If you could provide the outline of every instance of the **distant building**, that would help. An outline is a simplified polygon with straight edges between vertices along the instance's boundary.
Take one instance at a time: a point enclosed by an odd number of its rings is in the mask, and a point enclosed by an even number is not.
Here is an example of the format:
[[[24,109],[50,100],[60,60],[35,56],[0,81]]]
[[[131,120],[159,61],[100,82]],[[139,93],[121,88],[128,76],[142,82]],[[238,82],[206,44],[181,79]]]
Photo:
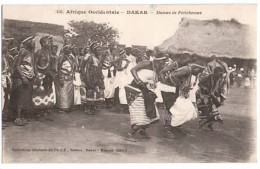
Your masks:
[[[142,51],[143,55],[146,51],[147,49],[147,46],[133,45],[132,44],[132,48],[136,48]]]
[[[55,43],[59,45],[59,48],[61,48],[61,44],[63,43],[64,27],[64,26],[54,24],[35,22],[25,21],[8,19],[4,19],[3,26],[3,35],[6,37],[13,37],[14,41],[11,47],[14,47],[19,46],[20,42],[25,38],[29,36],[36,36],[36,49],[40,48],[38,40],[43,36],[49,35],[53,36],[54,42]]]
[[[122,44],[117,44],[117,48],[124,49],[126,48],[126,45]]]

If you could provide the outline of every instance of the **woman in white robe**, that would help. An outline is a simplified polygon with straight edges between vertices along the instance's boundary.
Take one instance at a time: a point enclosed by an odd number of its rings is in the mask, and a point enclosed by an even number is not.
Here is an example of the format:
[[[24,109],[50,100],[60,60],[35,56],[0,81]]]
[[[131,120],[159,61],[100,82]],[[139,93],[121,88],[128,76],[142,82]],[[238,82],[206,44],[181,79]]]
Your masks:
[[[182,128],[181,130],[181,125],[197,117],[197,112],[193,104],[191,99],[194,99],[194,93],[196,89],[192,90],[191,94],[190,92],[189,94],[191,87],[191,80],[193,75],[196,75],[204,69],[201,65],[192,64],[188,66],[184,66],[176,70],[171,74],[171,78],[179,92],[179,96],[176,101],[171,107],[169,111],[170,115],[170,125],[167,134],[166,132],[166,137],[171,138],[175,138],[179,134],[186,134],[186,133]],[[192,94],[192,96],[189,95]]]
[[[117,74],[118,72],[117,76],[121,78],[120,79],[118,82],[119,90],[119,96],[120,104],[126,105],[127,103],[125,88],[126,85],[131,83],[133,80],[134,79],[132,73],[131,74],[131,70],[136,64],[136,58],[134,56],[130,55],[131,56],[125,56],[126,58],[122,60],[122,66],[121,64],[122,71],[118,71]]]
[[[74,86],[74,105],[81,105],[81,96],[80,89],[82,85],[81,80],[80,73],[78,72],[76,72],[75,75],[73,82]]]
[[[105,85],[104,93],[105,101],[108,109],[114,107],[113,100],[115,92],[115,90],[117,83],[115,83],[116,78],[114,72],[115,67],[111,65],[112,64],[106,61],[105,61],[102,66],[102,72],[104,79],[104,87]]]

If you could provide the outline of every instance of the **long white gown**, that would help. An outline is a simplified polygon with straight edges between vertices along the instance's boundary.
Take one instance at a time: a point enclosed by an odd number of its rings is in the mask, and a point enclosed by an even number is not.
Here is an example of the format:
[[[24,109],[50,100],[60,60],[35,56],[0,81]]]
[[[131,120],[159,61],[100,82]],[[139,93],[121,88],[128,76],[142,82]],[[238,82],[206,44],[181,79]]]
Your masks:
[[[114,85],[116,85],[115,78],[113,72],[114,68],[113,65],[110,69],[111,73],[111,77],[108,77],[108,71],[110,70],[106,69],[102,69],[102,71],[104,78],[104,87],[105,85],[104,95],[106,99],[113,98],[114,96],[116,86]]]
[[[126,85],[131,83],[133,80],[134,79],[132,73],[131,74],[131,70],[136,64],[136,58],[134,56],[130,55],[131,56],[127,56],[127,58],[126,58],[129,62],[127,68],[122,71],[118,72],[117,73],[118,80],[117,81],[119,89],[119,96],[120,104],[127,104],[126,94],[125,87]],[[128,63],[126,62],[128,61],[124,60],[122,62],[122,67],[123,67]]]
[[[194,85],[196,78],[197,77],[192,75],[191,78],[191,82],[192,88],[189,92],[189,96],[188,98],[184,98],[186,97],[180,95],[177,99],[175,103],[170,109],[171,115],[172,113],[171,120],[171,125],[175,127],[183,124],[186,122],[191,120],[197,118],[197,113],[195,108],[192,102],[196,102],[196,92],[198,89],[198,82]]]
[[[82,84],[81,82],[80,73],[76,72],[75,75],[75,79],[73,80],[74,88],[74,105],[80,105],[81,103],[81,99],[80,88]]]
[[[197,115],[196,110],[194,106],[189,98],[184,98],[183,96],[179,96],[176,101],[175,103],[170,109],[171,115],[172,113],[171,120],[171,125],[174,127],[181,125],[190,120],[193,119],[197,118]]]

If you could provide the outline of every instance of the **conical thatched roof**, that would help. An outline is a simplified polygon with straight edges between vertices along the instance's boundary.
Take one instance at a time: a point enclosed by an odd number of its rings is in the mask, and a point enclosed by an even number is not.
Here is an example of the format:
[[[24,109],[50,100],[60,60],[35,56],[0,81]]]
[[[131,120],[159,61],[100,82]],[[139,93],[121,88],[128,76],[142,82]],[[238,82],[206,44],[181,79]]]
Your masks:
[[[225,57],[248,58],[256,58],[254,47],[256,43],[256,39],[251,35],[253,34],[248,25],[241,24],[234,19],[232,19],[229,21],[221,21],[216,19],[212,20],[199,20],[183,18],[176,32],[173,36],[166,40],[159,46],[159,50],[167,52],[176,53],[184,53],[182,52],[194,53],[203,56],[208,57],[215,53],[218,56]]]

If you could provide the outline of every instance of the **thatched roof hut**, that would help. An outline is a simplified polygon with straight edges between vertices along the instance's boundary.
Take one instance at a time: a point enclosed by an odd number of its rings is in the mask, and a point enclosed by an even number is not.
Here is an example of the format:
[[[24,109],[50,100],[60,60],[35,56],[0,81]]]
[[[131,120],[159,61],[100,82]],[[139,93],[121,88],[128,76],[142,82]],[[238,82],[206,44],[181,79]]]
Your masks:
[[[179,24],[179,27],[173,36],[163,42],[158,48],[162,51],[169,53],[182,53],[186,52],[206,57],[209,57],[214,54],[220,57],[235,58],[251,59],[256,58],[256,34],[252,31],[248,25],[242,24],[235,20],[234,18],[229,21],[221,21],[217,19],[209,20],[197,20],[193,19],[183,18]]]

